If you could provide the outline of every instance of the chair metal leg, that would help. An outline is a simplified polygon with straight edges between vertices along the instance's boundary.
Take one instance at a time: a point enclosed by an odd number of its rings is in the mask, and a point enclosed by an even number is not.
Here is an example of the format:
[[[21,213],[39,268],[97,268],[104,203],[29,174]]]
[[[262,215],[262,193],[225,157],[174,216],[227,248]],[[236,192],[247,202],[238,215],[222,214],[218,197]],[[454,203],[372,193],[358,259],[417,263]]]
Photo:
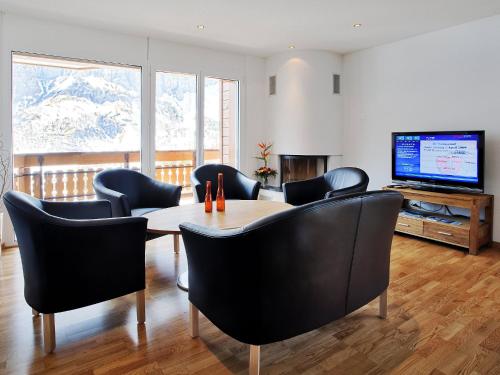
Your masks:
[[[56,346],[55,325],[54,314],[43,314],[43,325],[44,347],[44,351],[48,354],[53,352]]]
[[[249,375],[259,375],[260,371],[260,346],[250,345],[249,369]]]
[[[37,317],[41,314],[39,312],[32,308],[32,316]]]
[[[387,294],[387,288],[379,297],[379,317],[383,319],[386,319],[387,317],[387,305],[388,301]]]
[[[136,302],[137,316],[137,320],[139,324],[144,324],[146,319],[145,314],[145,290],[141,290],[136,292]]]
[[[179,239],[180,235],[178,234],[174,234],[173,236],[174,248],[174,252],[175,254],[179,254],[180,243]]]
[[[199,310],[191,303],[189,303],[189,315],[190,333],[192,338],[195,338],[199,336]]]

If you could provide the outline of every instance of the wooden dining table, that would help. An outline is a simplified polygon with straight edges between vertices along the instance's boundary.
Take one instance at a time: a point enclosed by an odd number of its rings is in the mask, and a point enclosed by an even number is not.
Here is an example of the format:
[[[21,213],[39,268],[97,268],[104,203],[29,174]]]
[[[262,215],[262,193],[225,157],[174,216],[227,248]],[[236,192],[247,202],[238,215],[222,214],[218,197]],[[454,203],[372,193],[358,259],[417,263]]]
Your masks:
[[[287,210],[294,206],[283,202],[264,200],[225,200],[225,212],[218,212],[214,203],[212,213],[205,213],[204,209],[205,203],[187,204],[158,210],[144,215],[148,220],[147,231],[154,234],[166,235],[171,234],[174,240],[174,250],[177,255],[180,249],[180,238],[181,234],[179,225],[186,222],[195,224],[206,227],[221,229],[233,229],[242,227],[264,217]],[[188,279],[188,273],[187,271],[180,274],[177,279],[177,285],[183,290],[187,291],[189,286]]]

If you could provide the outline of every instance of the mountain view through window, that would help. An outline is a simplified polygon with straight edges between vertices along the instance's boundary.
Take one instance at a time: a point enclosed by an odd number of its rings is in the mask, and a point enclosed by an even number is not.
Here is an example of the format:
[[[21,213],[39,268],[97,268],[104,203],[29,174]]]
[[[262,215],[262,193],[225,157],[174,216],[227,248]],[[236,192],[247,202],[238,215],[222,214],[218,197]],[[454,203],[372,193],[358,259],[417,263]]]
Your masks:
[[[141,68],[100,64],[25,55],[14,55],[13,67],[13,119],[14,153],[84,152],[133,151],[140,149],[141,99]],[[188,75],[180,77],[169,74],[159,74],[157,80],[156,110],[157,150],[193,150],[196,145],[196,79]],[[219,100],[217,81],[207,80],[205,97],[214,105],[206,106],[205,117],[205,142],[212,148],[219,147],[218,129],[219,125]]]
[[[14,153],[94,152],[111,151],[134,151],[140,149],[141,97],[141,68],[108,65],[21,55],[15,55],[13,61],[13,121]]]
[[[12,61],[12,123],[14,163],[14,189],[45,199],[86,199],[94,197],[92,182],[94,175],[103,169],[119,167],[141,170],[141,116],[142,72],[140,67],[92,62],[19,53],[14,53]],[[155,86],[155,177],[163,182],[181,185],[189,195],[189,174],[201,161],[197,160],[197,109],[199,94],[196,74],[157,72]],[[203,162],[236,165],[238,116],[238,81],[205,77],[203,81],[204,98],[203,139]]]

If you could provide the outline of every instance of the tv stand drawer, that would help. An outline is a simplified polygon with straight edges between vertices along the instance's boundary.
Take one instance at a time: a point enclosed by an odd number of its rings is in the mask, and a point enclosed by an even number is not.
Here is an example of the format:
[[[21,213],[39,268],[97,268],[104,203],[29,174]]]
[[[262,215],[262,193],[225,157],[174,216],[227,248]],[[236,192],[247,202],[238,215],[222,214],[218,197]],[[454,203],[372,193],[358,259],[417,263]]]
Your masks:
[[[409,218],[407,217],[399,216],[397,220],[396,226],[396,230],[400,232],[417,235],[423,235],[423,220]]]
[[[459,226],[444,225],[442,224],[431,222],[424,222],[423,230],[424,236],[433,239],[452,244],[464,247],[469,247],[469,232],[468,228],[463,228]]]

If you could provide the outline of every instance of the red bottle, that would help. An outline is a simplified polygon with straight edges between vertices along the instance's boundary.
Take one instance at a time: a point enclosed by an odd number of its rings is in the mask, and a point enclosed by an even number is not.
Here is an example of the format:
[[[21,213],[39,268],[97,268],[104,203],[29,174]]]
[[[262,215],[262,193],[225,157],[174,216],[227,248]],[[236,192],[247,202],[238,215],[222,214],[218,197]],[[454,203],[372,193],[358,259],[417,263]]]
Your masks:
[[[212,202],[211,185],[211,181],[206,181],[206,185],[205,204],[205,212],[207,213],[211,213],[212,211]]]
[[[222,173],[218,173],[218,187],[217,191],[216,200],[217,211],[222,212],[226,211],[225,210],[225,202],[223,184],[223,175]]]

